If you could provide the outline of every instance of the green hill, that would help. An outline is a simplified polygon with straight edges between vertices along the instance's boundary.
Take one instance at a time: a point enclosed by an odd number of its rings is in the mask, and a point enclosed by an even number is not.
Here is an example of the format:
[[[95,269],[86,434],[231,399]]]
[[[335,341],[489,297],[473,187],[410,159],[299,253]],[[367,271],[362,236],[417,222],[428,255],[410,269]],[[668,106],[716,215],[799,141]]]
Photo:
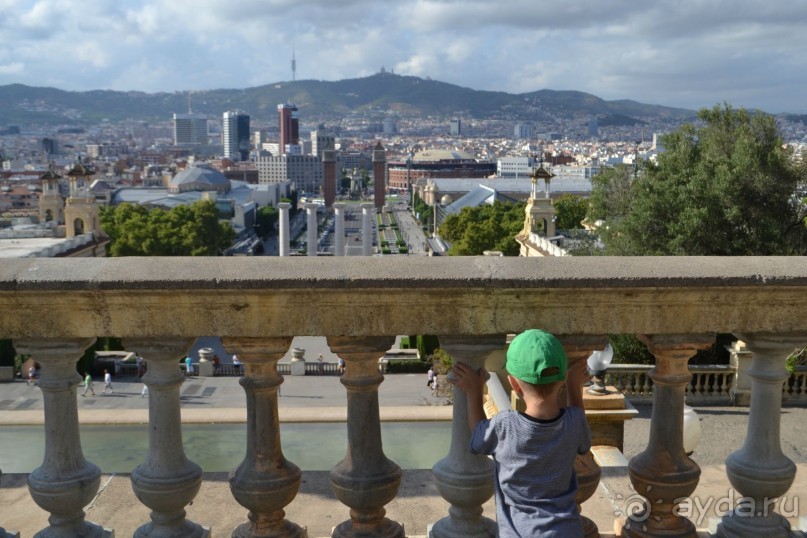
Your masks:
[[[688,118],[693,116],[693,111],[639,103],[627,100],[607,101],[583,92],[543,90],[518,95],[502,92],[480,91],[428,79],[381,73],[364,78],[332,81],[307,80],[277,83],[245,89],[222,89],[192,92],[193,111],[217,116],[229,109],[240,109],[257,118],[272,118],[278,103],[295,102],[306,121],[324,121],[338,119],[353,113],[376,112],[380,115],[395,113],[405,116],[448,116],[461,114],[464,118],[538,120],[548,117],[572,118],[584,115],[611,115],[647,118],[651,117]],[[160,122],[188,109],[188,94],[184,92],[164,93],[123,92],[104,90],[77,92],[13,84],[0,87],[0,125],[40,123],[93,123],[105,119],[112,121],[128,119]]]

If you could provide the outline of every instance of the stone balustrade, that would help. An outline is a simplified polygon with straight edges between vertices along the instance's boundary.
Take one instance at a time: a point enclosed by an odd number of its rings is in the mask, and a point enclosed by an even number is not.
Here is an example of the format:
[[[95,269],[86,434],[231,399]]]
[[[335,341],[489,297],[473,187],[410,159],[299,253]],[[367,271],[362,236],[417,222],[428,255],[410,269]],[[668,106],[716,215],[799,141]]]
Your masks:
[[[245,510],[245,523],[226,532],[238,537],[302,536],[306,521],[286,521],[284,507],[293,502],[302,477],[298,467],[284,458],[278,422],[277,392],[283,380],[276,367],[295,335],[326,335],[330,349],[349,364],[342,382],[347,392],[348,440],[345,458],[330,472],[335,495],[345,506],[344,520],[334,529],[334,536],[403,536],[402,526],[386,517],[385,505],[396,496],[402,470],[384,455],[379,428],[378,388],[385,378],[376,365],[397,334],[435,334],[454,359],[475,366],[502,359],[506,335],[538,326],[559,335],[572,360],[580,360],[610,333],[633,333],[646,342],[656,362],[646,374],[653,386],[650,442],[628,465],[635,490],[646,497],[646,526],[625,528],[624,537],[695,537],[695,528],[676,512],[677,500],[694,491],[701,471],[683,450],[683,406],[687,391],[725,390],[726,381],[714,381],[715,371],[696,377],[686,363],[697,350],[712,343],[715,333],[735,333],[754,355],[747,369],[751,382],[747,443],[727,459],[727,476],[739,493],[757,502],[787,494],[796,468],[782,453],[778,434],[782,399],[805,391],[804,375],[787,384],[786,358],[795,346],[807,343],[807,311],[799,297],[807,291],[807,265],[803,258],[578,258],[435,258],[411,257],[368,258],[152,258],[7,260],[0,269],[0,338],[12,338],[19,351],[32,354],[43,366],[40,381],[45,400],[46,459],[28,478],[32,500],[51,515],[40,536],[103,536],[111,532],[86,520],[82,509],[98,490],[101,470],[83,457],[76,406],[76,361],[97,336],[118,336],[149,353],[149,449],[131,478],[135,497],[152,511],[135,536],[205,536],[216,520],[188,521],[183,508],[197,496],[202,472],[182,451],[178,389],[184,378],[177,364],[197,335],[221,335],[226,349],[244,359],[243,385],[248,419],[244,461],[229,475],[232,494]],[[466,411],[459,397],[454,408],[451,449],[433,470],[438,489],[452,507],[432,528],[433,536],[493,536],[492,514],[483,514],[482,504],[493,495],[490,460],[469,454]],[[745,514],[726,515],[718,530],[720,536],[788,537],[788,522],[775,514]],[[587,477],[579,499],[583,503],[600,475],[592,458],[579,462]],[[598,530],[587,521],[586,536],[597,536]]]

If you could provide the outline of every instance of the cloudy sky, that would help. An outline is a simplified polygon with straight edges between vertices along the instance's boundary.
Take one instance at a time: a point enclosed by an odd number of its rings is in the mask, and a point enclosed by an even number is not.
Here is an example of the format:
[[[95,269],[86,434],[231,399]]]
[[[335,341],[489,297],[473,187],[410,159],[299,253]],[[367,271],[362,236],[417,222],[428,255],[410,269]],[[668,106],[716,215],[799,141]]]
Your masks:
[[[545,89],[586,91],[606,99],[632,99],[648,103],[697,108],[726,101],[737,107],[759,108],[771,112],[807,113],[807,2],[760,0],[571,0],[560,2],[535,0],[0,0],[0,84],[20,83],[74,90],[109,89],[153,92],[248,87],[291,79],[292,45],[296,51],[298,79],[334,80],[372,75],[383,67],[398,74],[417,75],[473,88],[517,93]]]

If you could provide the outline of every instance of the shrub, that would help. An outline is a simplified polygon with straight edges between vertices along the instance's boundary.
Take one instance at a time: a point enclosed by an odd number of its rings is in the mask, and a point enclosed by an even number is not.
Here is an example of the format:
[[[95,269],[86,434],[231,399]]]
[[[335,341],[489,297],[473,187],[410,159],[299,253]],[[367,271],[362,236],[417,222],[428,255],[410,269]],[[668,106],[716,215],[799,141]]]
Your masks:
[[[428,371],[430,364],[419,360],[405,359],[393,359],[388,361],[388,373],[425,373]]]

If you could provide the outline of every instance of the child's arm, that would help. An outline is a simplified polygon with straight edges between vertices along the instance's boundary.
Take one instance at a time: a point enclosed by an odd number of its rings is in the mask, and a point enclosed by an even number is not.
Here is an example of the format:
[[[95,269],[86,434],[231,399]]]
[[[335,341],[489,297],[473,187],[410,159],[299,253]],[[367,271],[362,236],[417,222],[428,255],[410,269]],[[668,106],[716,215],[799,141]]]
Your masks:
[[[588,381],[587,360],[579,359],[567,369],[567,375],[566,383],[567,393],[567,402],[568,406],[578,407],[582,409],[584,408],[582,389],[583,384]]]
[[[487,373],[483,367],[477,372],[466,365],[462,363],[455,363],[452,369],[454,377],[452,383],[464,391],[466,395],[468,425],[471,432],[473,432],[477,424],[481,421],[485,419],[485,415],[483,405],[483,388],[487,378]]]

